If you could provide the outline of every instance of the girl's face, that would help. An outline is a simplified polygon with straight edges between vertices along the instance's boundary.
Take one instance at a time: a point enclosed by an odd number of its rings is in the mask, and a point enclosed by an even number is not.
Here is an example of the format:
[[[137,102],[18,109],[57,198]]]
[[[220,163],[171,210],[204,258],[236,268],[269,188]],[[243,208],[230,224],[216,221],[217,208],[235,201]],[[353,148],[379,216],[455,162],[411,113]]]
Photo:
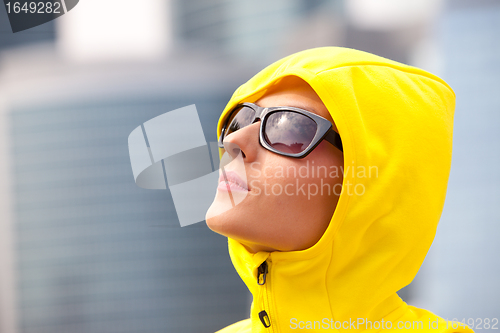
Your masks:
[[[343,153],[324,139],[308,156],[302,159],[292,158],[279,155],[264,149],[259,143],[259,121],[230,134],[225,139],[225,143],[239,147],[241,154],[240,158],[236,158],[224,167],[226,174],[233,172],[246,181],[248,190],[234,184],[230,187],[236,196],[244,191],[244,199],[232,208],[225,181],[219,184],[216,196],[212,205],[207,212],[207,226],[216,232],[239,241],[252,252],[265,251],[291,251],[307,249],[319,240],[328,226],[337,204],[341,189],[342,181]],[[265,95],[255,103],[262,107],[288,106],[301,108],[319,115],[332,122],[334,131],[338,131],[327,109],[315,92],[305,81],[295,77],[287,77],[267,91]]]

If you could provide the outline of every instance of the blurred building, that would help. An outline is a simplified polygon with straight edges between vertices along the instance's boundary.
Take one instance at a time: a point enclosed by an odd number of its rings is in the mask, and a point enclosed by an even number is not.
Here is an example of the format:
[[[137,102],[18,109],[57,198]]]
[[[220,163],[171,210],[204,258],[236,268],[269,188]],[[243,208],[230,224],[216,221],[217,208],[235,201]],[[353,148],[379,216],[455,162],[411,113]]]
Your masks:
[[[500,246],[497,240],[500,230],[500,218],[498,205],[500,199],[498,166],[500,162],[500,135],[498,129],[500,122],[500,80],[500,45],[497,40],[500,33],[500,3],[496,1],[468,1],[459,0],[448,2],[436,27],[433,44],[438,45],[442,76],[454,90],[457,96],[455,117],[453,159],[446,202],[434,244],[415,282],[415,302],[449,319],[473,319],[476,325],[482,324],[476,331],[490,331],[484,325],[486,319],[498,318],[500,288],[497,277],[500,273],[499,257]]]
[[[192,332],[213,331],[246,315],[248,305],[240,301],[248,299],[247,291],[232,267],[227,252],[226,241],[201,224],[181,229],[168,191],[152,191],[138,188],[133,181],[128,153],[127,137],[136,126],[162,113],[193,103],[197,105],[208,141],[215,141],[215,123],[221,110],[238,82],[237,71],[221,64],[202,63],[199,58],[186,56],[159,63],[129,63],[125,65],[100,64],[75,65],[66,63],[50,49],[32,49],[34,57],[12,51],[3,55],[4,111],[9,129],[11,172],[13,190],[16,273],[16,297],[19,332]],[[18,77],[22,72],[32,74]]]
[[[277,0],[273,1],[259,0],[250,1],[240,0],[214,0],[210,1],[202,0],[187,1],[177,0],[173,2],[176,14],[174,18],[174,27],[176,34],[185,41],[201,47],[216,50],[230,58],[253,63],[262,66],[292,53],[308,48],[329,45],[339,45],[340,40],[342,0]]]
[[[16,54],[15,50],[4,54],[3,78],[9,85],[3,96],[9,131],[14,209],[14,225],[17,286],[18,332],[191,332],[213,331],[246,315],[248,295],[245,287],[231,266],[225,239],[213,233],[202,224],[180,229],[169,191],[152,191],[138,188],[133,181],[128,153],[127,137],[136,126],[164,112],[196,103],[208,141],[215,141],[215,127],[218,115],[239,82],[226,65],[208,63],[186,56],[159,63],[130,63],[126,65],[98,64],[77,65],[65,63],[50,49],[31,50],[36,57]],[[18,77],[26,63],[30,64],[29,77]]]
[[[0,62],[0,103],[3,142],[9,142],[2,165],[8,160],[8,166],[3,168],[2,197],[9,197],[12,205],[2,230],[11,231],[14,241],[10,259],[3,253],[0,296],[3,300],[1,332],[199,332],[214,331],[247,316],[249,308],[249,293],[230,263],[226,239],[212,232],[203,223],[181,229],[168,191],[143,190],[134,184],[126,140],[131,131],[145,121],[171,110],[196,103],[207,141],[216,141],[215,129],[218,116],[236,87],[250,77],[249,68],[216,60],[209,54],[180,49],[168,49],[169,45],[162,45],[161,54],[132,53],[134,58],[121,58],[113,51],[127,52],[131,45],[107,35],[103,25],[100,38],[86,39],[89,34],[73,24],[82,18],[76,14],[61,19],[58,45],[46,39],[32,45],[29,40],[21,47],[4,49]],[[128,26],[118,27],[126,35],[133,36]],[[109,49],[100,48],[95,42],[108,43]],[[100,21],[97,16],[92,26],[98,29]],[[83,12],[91,9],[80,4]],[[149,26],[143,23],[137,29]],[[161,44],[169,41],[155,40]],[[160,31],[160,38],[167,36]]]

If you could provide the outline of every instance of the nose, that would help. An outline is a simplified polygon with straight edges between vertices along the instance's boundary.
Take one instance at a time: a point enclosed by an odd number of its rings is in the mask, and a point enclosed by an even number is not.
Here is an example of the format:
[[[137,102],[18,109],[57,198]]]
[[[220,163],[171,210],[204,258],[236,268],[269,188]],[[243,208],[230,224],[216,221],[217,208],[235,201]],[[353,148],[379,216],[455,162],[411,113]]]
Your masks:
[[[259,132],[260,122],[256,122],[226,136],[223,142],[224,148],[233,160],[241,153],[244,160],[246,161],[255,159],[257,152],[260,147],[259,140]]]
[[[230,155],[232,159],[236,158],[240,153],[241,152],[243,157],[245,157],[245,155],[237,144],[233,142],[229,142],[229,141],[225,139],[224,142],[223,141],[225,151]]]

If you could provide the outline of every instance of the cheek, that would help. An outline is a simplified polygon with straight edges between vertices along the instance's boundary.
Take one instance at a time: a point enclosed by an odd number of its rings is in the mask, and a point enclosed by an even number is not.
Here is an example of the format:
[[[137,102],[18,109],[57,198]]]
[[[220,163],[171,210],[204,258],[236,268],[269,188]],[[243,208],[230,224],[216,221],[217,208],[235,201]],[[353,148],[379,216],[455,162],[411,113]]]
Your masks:
[[[328,226],[337,202],[338,196],[332,195],[331,190],[335,184],[341,183],[343,179],[329,177],[328,171],[336,162],[335,158],[328,152],[328,148],[312,152],[306,159],[291,159],[272,154],[268,155],[258,163],[247,169],[248,180],[251,191],[242,203],[215,219],[217,223],[210,221],[210,227],[225,235],[253,243],[284,251],[305,249],[315,244],[321,237]]]
[[[269,228],[279,229],[283,232],[298,238],[308,238],[312,232],[316,238],[317,230],[323,230],[325,222],[325,216],[331,213],[331,207],[335,202],[335,198],[330,195],[334,180],[323,177],[318,177],[316,165],[301,159],[295,163],[282,163],[273,168],[267,168],[267,171],[258,182],[258,189],[254,188],[259,195],[258,199],[261,209],[260,216],[267,220],[271,217],[273,222]],[[327,216],[326,223],[330,220]]]
[[[291,234],[295,235],[296,244],[302,244],[301,248],[307,248],[315,244],[321,237],[328,226],[335,210],[342,187],[342,170],[343,160],[339,159],[337,155],[324,153],[319,150],[320,154],[310,155],[311,159],[303,160],[297,171],[297,177],[288,177],[284,182],[290,184],[290,189],[293,189],[294,195],[286,198],[287,203],[283,205],[289,219],[293,221],[292,223],[294,230],[291,230]]]
[[[272,161],[268,161],[261,169],[260,177],[251,179],[255,190],[253,194],[261,196],[267,201],[266,205],[271,209],[284,209],[297,214],[301,214],[303,210],[309,211],[322,209],[324,205],[316,205],[319,203],[327,203],[331,201],[335,202],[335,197],[340,194],[342,179],[342,168],[343,160],[330,151],[331,147],[320,145],[307,157],[301,160],[285,158],[278,158]],[[328,210],[328,204],[324,209]]]

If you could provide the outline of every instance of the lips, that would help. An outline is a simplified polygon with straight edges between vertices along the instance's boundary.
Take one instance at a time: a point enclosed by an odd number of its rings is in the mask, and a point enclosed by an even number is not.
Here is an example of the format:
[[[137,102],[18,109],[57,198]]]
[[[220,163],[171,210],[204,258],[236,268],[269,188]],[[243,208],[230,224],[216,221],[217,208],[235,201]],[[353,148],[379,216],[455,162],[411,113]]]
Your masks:
[[[218,188],[220,189],[234,191],[249,191],[248,187],[245,181],[243,181],[239,175],[236,172],[232,171],[226,171],[222,170],[222,172],[219,178],[219,184]]]

